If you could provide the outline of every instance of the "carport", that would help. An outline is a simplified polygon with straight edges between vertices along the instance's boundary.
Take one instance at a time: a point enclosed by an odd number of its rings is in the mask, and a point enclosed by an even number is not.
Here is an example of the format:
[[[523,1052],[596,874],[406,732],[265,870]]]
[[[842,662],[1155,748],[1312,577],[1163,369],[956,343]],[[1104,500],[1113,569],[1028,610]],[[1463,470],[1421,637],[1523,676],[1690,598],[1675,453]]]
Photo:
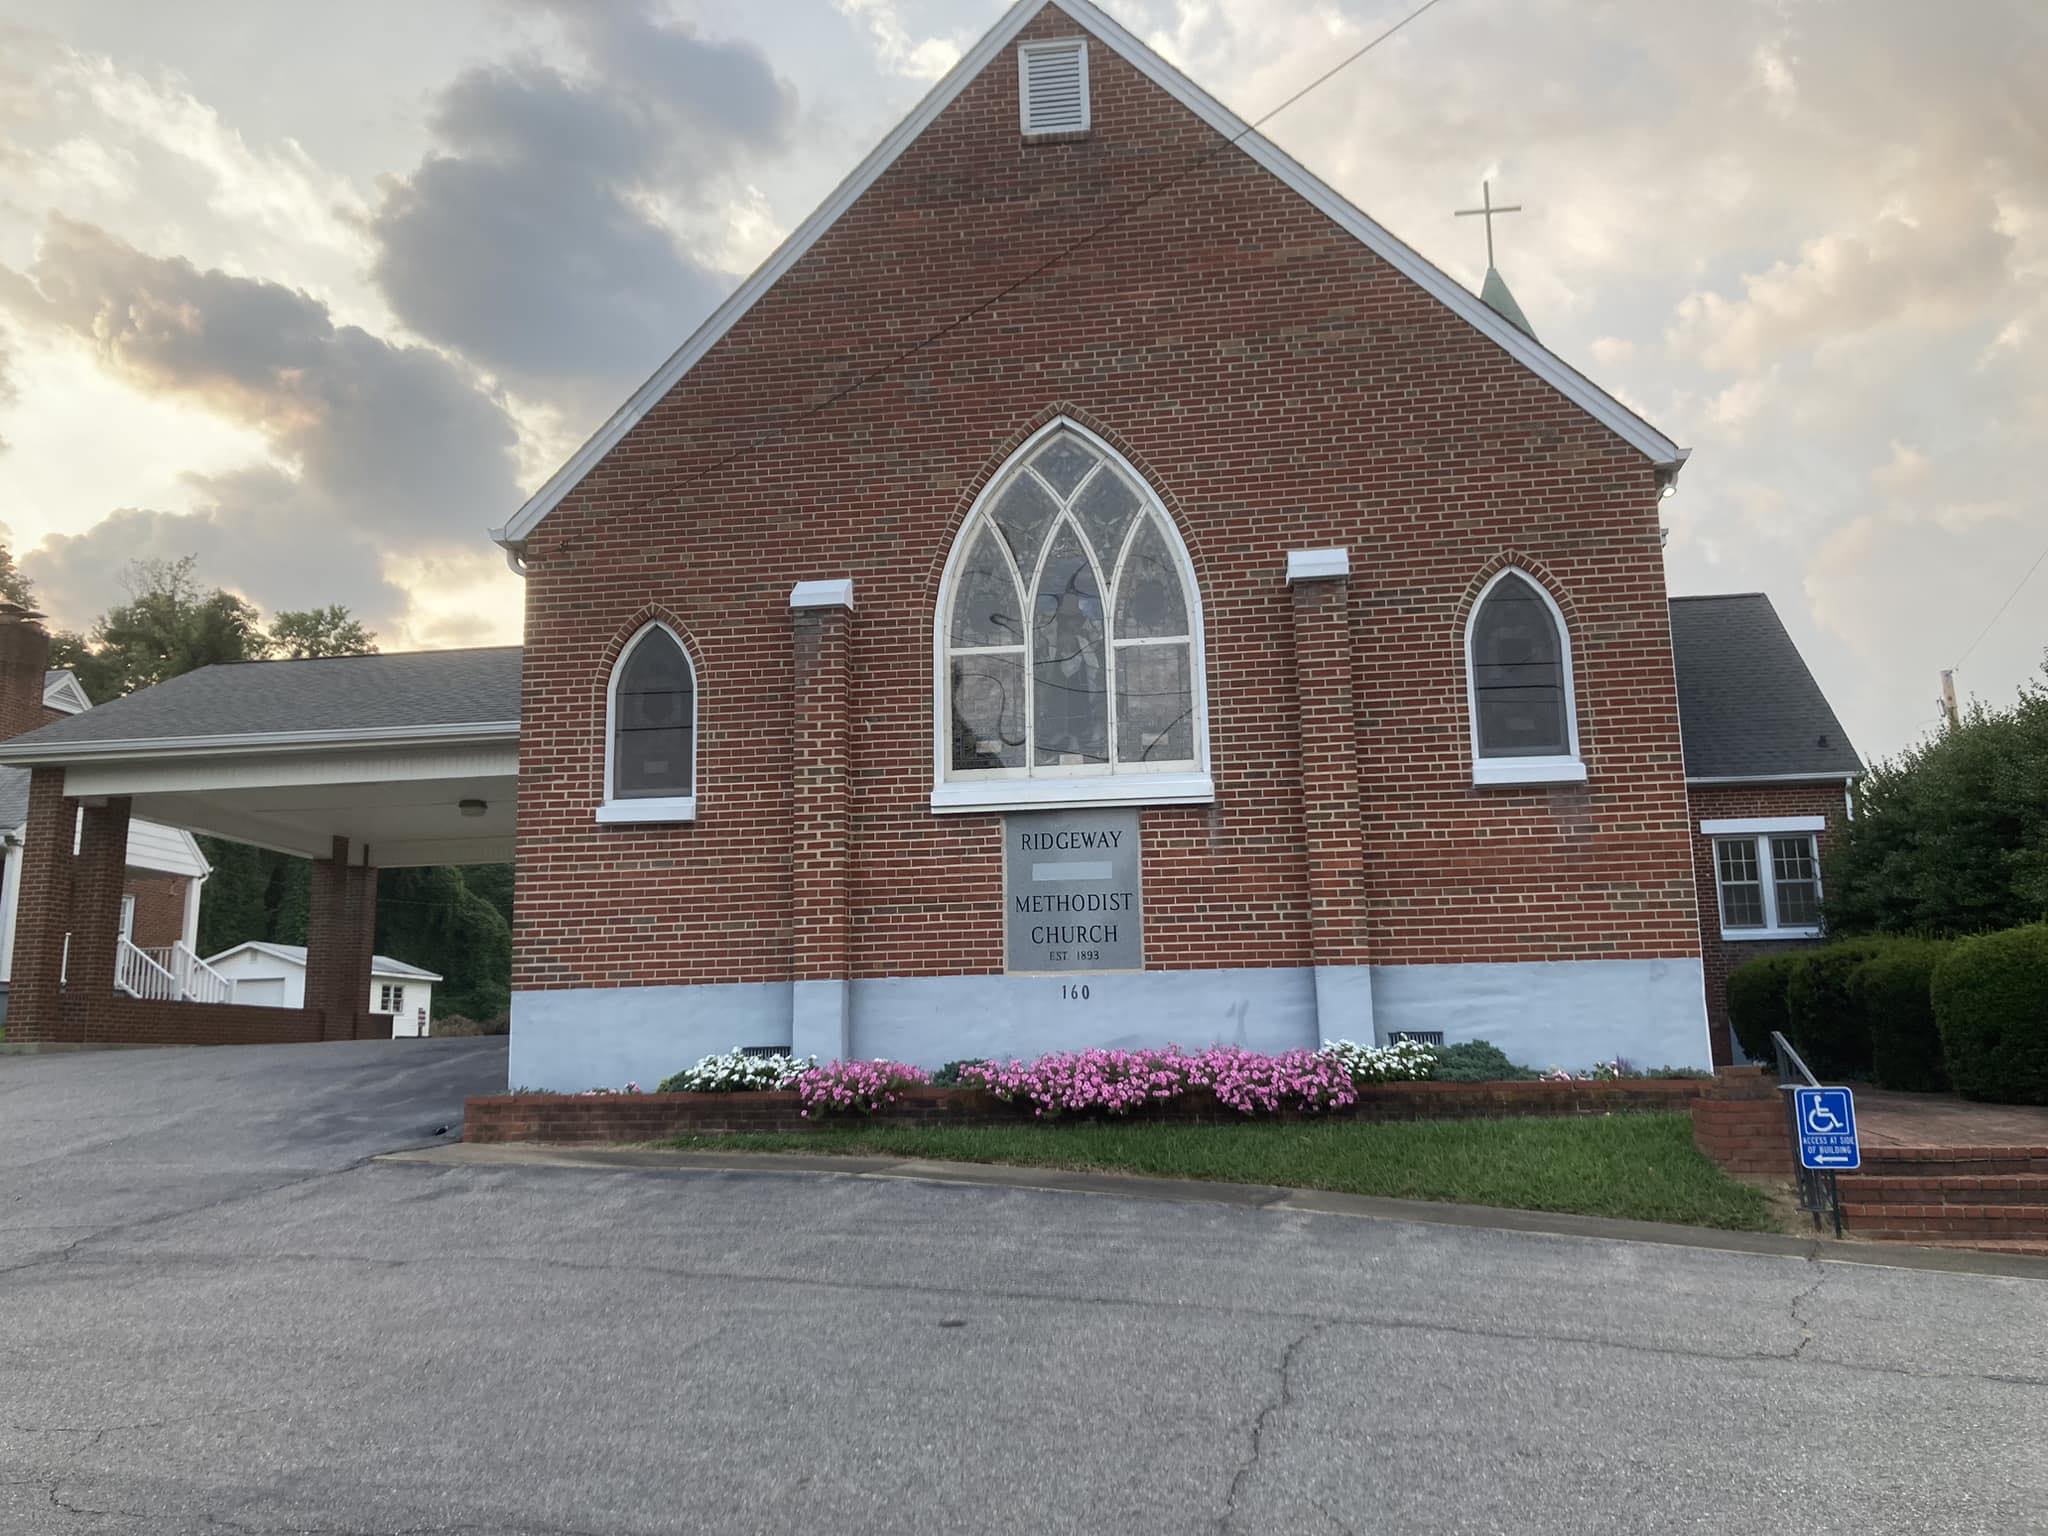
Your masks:
[[[515,646],[484,649],[233,664],[200,669],[0,744],[0,763],[32,769],[8,1023],[10,1041],[55,1043],[216,1043],[357,1038],[389,1032],[389,1019],[366,1013],[363,982],[371,962],[378,868],[504,861],[512,857],[516,811],[521,652]],[[291,1009],[137,998],[114,985],[127,826],[131,815],[313,859],[305,1006]]]

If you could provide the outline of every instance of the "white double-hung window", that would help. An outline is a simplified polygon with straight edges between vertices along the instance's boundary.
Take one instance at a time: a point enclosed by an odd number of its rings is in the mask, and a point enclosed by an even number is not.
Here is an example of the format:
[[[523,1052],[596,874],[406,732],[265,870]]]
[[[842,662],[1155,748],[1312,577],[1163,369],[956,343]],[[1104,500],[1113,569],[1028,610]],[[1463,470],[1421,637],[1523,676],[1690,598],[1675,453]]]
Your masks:
[[[1043,804],[1187,803],[1211,800],[1201,610],[1192,565],[1171,519],[1144,481],[1107,444],[1072,423],[1057,421],[1035,435],[987,485],[957,536],[940,595],[935,636],[935,811],[968,811]]]
[[[1815,816],[1701,821],[1700,830],[1712,840],[1721,932],[1727,940],[1810,938],[1821,934],[1821,892],[1817,840],[1825,819]]]

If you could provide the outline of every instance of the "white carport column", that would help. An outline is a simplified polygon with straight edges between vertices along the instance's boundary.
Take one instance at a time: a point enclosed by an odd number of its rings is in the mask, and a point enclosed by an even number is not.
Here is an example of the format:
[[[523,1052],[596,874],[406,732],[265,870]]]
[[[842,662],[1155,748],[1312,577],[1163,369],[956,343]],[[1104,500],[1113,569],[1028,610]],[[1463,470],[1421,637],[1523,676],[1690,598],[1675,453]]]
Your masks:
[[[791,595],[794,667],[793,818],[791,858],[791,974],[793,982],[792,1052],[825,1060],[846,1058],[850,1050],[847,883],[849,858],[848,717],[849,630],[853,600],[851,580],[798,583]]]

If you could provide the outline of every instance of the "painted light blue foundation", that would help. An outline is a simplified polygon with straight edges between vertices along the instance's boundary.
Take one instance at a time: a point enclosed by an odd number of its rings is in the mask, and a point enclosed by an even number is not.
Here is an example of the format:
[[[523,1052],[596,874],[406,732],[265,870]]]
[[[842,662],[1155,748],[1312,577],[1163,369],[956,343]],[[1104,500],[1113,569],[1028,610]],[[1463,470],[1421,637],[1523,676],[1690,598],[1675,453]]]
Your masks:
[[[573,1092],[593,1087],[618,1087],[632,1080],[650,1092],[661,1079],[707,1055],[742,1046],[790,1046],[793,986],[788,982],[711,985],[566,989],[515,992],[512,997],[508,1085]]]
[[[1497,1045],[1513,1060],[1540,1068],[1557,1065],[1580,1069],[1621,1055],[1637,1066],[1712,1067],[1700,961],[1674,960],[1377,966],[1372,968],[1373,1012],[1383,1040],[1400,1031],[1442,1031],[1447,1043],[1483,1038]]]
[[[637,1081],[645,1088],[705,1055],[739,1046],[792,1044],[804,1055],[894,1058],[930,1067],[966,1057],[1030,1056],[1057,1049],[1233,1043],[1268,1052],[1312,1046],[1327,1038],[1386,1039],[1395,1031],[1441,1031],[1447,1041],[1487,1038],[1520,1063],[1582,1067],[1620,1054],[1644,1066],[1710,1066],[1701,963],[1671,960],[1217,970],[1069,975],[1003,975],[521,992],[513,999],[510,1084],[570,1091]]]

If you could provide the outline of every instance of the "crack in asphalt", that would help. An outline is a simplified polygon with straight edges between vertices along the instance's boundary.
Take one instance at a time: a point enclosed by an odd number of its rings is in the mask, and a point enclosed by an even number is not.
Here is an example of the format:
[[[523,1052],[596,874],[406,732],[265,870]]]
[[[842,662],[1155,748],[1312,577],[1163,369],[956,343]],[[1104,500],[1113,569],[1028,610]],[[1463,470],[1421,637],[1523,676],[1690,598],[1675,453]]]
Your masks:
[[[1789,1304],[1790,1317],[1800,1330],[1799,1342],[1785,1359],[1800,1360],[1815,1336],[1812,1323],[1801,1313],[1801,1308],[1815,1297],[1828,1281],[1828,1271],[1821,1266],[1817,1277],[1811,1286],[1792,1298]]]
[[[1715,1350],[1692,1346],[1650,1344],[1591,1333],[1528,1330],[1448,1322],[1440,1318],[1375,1318],[1120,1295],[1080,1294],[1052,1290],[944,1285],[912,1281],[867,1281],[782,1272],[709,1268],[641,1262],[587,1262],[526,1252],[511,1254],[471,1253],[408,1257],[308,1252],[209,1254],[157,1250],[128,1256],[102,1256],[92,1261],[107,1267],[161,1267],[171,1264],[238,1270],[258,1265],[335,1264],[396,1271],[417,1266],[446,1270],[463,1266],[512,1267],[526,1270],[779,1285],[872,1294],[1071,1304],[1139,1310],[1163,1308],[1228,1317],[1432,1334],[1500,1342],[1593,1347],[1661,1357],[1719,1363],[1798,1362],[1816,1368],[1925,1381],[1977,1381],[2021,1387],[2048,1387],[2048,1376],[1945,1371],[1840,1360],[1800,1360],[1805,1341],[1788,1350]],[[1825,1260],[1808,1259],[1823,1266],[1823,1277],[1794,1301],[1799,1305],[1826,1281]]]
[[[1311,1341],[1337,1323],[1316,1323],[1297,1334],[1286,1346],[1277,1365],[1275,1391],[1271,1399],[1264,1404],[1252,1424],[1248,1454],[1236,1469],[1226,1493],[1223,1510],[1216,1524],[1217,1532],[1228,1532],[1235,1525],[1240,1501],[1250,1478],[1264,1453],[1267,1430],[1274,1416],[1294,1404],[1292,1373],[1298,1357]]]

